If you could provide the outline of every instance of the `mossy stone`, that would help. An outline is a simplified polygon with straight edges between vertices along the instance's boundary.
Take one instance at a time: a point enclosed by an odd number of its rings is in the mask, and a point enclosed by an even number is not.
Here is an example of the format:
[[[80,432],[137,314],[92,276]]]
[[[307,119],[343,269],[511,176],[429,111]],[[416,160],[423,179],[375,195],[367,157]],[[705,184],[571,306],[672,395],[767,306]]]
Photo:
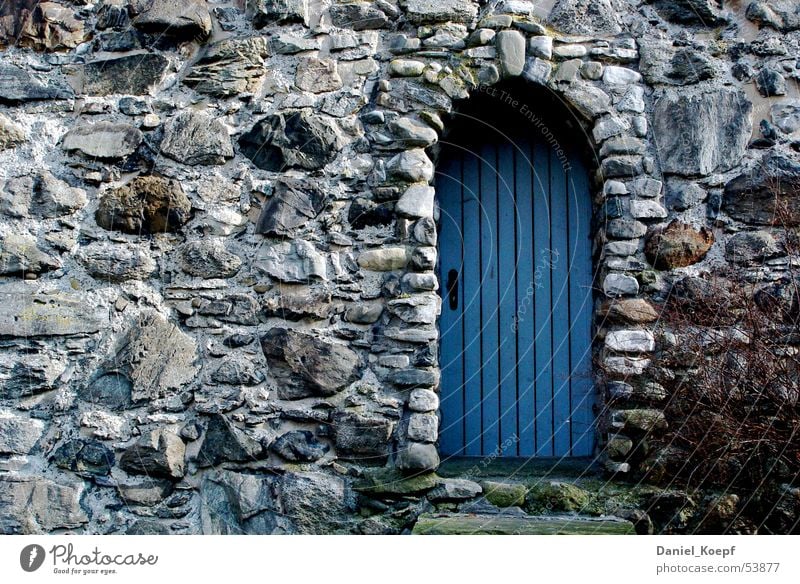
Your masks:
[[[520,506],[524,504],[527,491],[525,484],[490,481],[482,481],[480,484],[483,489],[485,499],[490,503],[498,507],[505,507]]]
[[[533,484],[527,494],[526,507],[529,512],[584,512],[591,501],[591,496],[588,492],[574,484],[554,481]]]

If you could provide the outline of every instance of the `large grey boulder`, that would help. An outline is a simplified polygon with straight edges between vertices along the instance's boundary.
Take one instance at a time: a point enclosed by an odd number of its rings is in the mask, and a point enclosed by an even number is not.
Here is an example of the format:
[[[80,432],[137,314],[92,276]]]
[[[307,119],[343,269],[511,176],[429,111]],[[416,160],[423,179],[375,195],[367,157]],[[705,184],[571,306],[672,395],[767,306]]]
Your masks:
[[[290,235],[298,228],[303,226],[318,216],[324,208],[327,201],[324,191],[308,181],[289,178],[279,178],[275,187],[273,196],[264,204],[256,226],[256,232],[268,235]]]
[[[145,95],[162,80],[169,62],[164,56],[154,53],[140,52],[130,54],[120,57],[93,60],[83,65],[76,66],[75,70],[80,76],[82,94],[102,96],[114,94]]]
[[[195,378],[198,368],[195,363],[197,349],[195,340],[184,333],[175,325],[154,311],[145,311],[139,315],[126,334],[121,337],[111,358],[99,370],[103,372],[123,373],[132,383],[131,396],[134,402],[158,398],[178,391]]]
[[[271,450],[290,462],[313,462],[323,457],[330,449],[328,446],[323,444],[318,441],[312,432],[308,431],[296,431],[285,432],[275,440],[271,446]]]
[[[87,156],[102,159],[117,159],[126,157],[135,151],[144,138],[141,131],[131,125],[122,123],[99,122],[95,124],[88,123],[79,125],[71,129],[63,136],[61,144],[63,149],[69,151],[78,151]]]
[[[338,71],[338,65],[336,59],[321,59],[308,57],[301,60],[297,67],[295,81],[296,86],[303,91],[315,93],[322,93],[342,89],[343,83]]]
[[[613,5],[611,0],[558,0],[554,5],[548,17],[548,22],[557,30],[564,33],[584,35],[589,34],[619,34],[622,30],[618,15],[618,11]]]
[[[31,355],[31,354],[7,352],[7,354],[0,356],[0,399],[5,400],[16,400],[26,396],[35,395],[55,388],[60,376],[65,372],[66,364],[64,358],[54,358],[46,354]]]
[[[680,24],[701,25],[710,27],[720,25],[726,22],[725,16],[721,9],[721,2],[717,0],[647,0],[654,5],[661,15],[671,22]]]
[[[90,478],[94,476],[105,476],[111,473],[115,460],[114,453],[99,440],[77,438],[66,441],[53,452],[50,459],[56,466],[76,473],[80,476],[85,476]]]
[[[267,242],[258,250],[254,265],[257,269],[282,282],[289,283],[308,283],[315,280],[325,280],[327,275],[326,258],[310,242],[302,240],[295,241]]]
[[[753,225],[772,225],[793,226],[800,225],[800,199],[797,195],[800,184],[800,158],[796,155],[791,155],[778,151],[770,151],[751,169],[734,178],[725,185],[722,209],[733,218]]]
[[[12,232],[0,236],[0,275],[38,274],[55,270],[62,266],[60,259],[41,249],[35,237],[27,232]]]
[[[183,477],[185,470],[185,445],[179,436],[168,428],[160,428],[147,434],[134,444],[124,451],[120,458],[119,466],[128,473],[177,479]]]
[[[3,195],[0,199],[0,210],[9,216],[22,218],[31,216],[43,219],[56,217],[71,214],[86,205],[88,201],[86,193],[83,189],[71,187],[66,182],[54,177],[46,168],[32,174],[9,179],[4,183],[0,183],[0,191]]]
[[[344,458],[359,461],[369,464],[374,464],[384,461],[388,455],[390,439],[395,423],[381,416],[363,414],[356,412],[343,411],[335,413],[332,419],[332,428],[334,432],[337,455]]]
[[[330,14],[334,26],[357,31],[364,30],[370,30],[383,28],[388,23],[388,18],[384,12],[367,2],[352,2],[343,4],[335,4],[330,7]]]
[[[178,248],[178,261],[182,271],[192,276],[209,279],[214,278],[225,278],[234,277],[241,267],[242,261],[239,256],[226,250],[222,241],[217,239],[207,239],[188,242]]]
[[[400,181],[417,182],[428,182],[432,180],[434,173],[433,163],[422,148],[413,148],[399,153],[390,159],[386,165],[386,170],[389,178]]]
[[[227,131],[220,121],[203,112],[191,111],[182,112],[167,122],[164,128],[164,138],[161,144],[161,152],[170,158],[188,165],[217,165],[224,164],[226,160],[234,156],[233,146]]]
[[[729,88],[719,88],[714,90],[699,92],[667,89],[655,100],[653,133],[663,171],[668,174],[676,174],[688,176],[702,176],[731,169],[741,161],[752,131],[752,104],[741,90]]]
[[[443,22],[459,22],[468,23],[477,17],[478,4],[470,0],[401,0],[401,6],[405,13],[407,19],[411,22],[417,24]]]
[[[262,445],[222,414],[211,415],[206,431],[203,443],[197,456],[197,464],[202,467],[215,466],[227,461],[236,462],[250,462],[263,458],[266,454]]]
[[[355,495],[343,477],[316,471],[286,473],[281,480],[280,489],[280,500],[286,515],[291,521],[298,533],[305,534],[325,534],[345,531],[355,509]]]
[[[201,93],[217,97],[227,97],[255,91],[260,78],[265,74],[264,59],[269,53],[269,46],[267,37],[254,37],[245,39],[227,39],[210,47],[207,51],[191,68],[183,79],[184,83]]]
[[[131,4],[131,12],[135,15],[132,22],[135,27],[143,32],[159,34],[183,40],[208,37],[212,29],[211,17],[205,0],[184,0],[177,2],[170,0],[133,0]]]
[[[74,98],[74,92],[65,82],[55,75],[34,75],[15,65],[7,64],[0,64],[0,103],[15,104],[31,101],[48,100],[64,100]]]
[[[800,130],[800,100],[792,100],[772,105],[771,110],[771,116],[773,124],[779,129],[787,134],[791,134]]]
[[[320,169],[334,158],[343,144],[341,132],[333,120],[325,116],[318,115],[307,109],[296,112],[284,113],[267,116],[258,122],[247,132],[242,135],[238,141],[241,152],[259,168],[271,171],[280,171],[294,167],[310,170]]]
[[[57,483],[49,479],[26,476],[0,475],[0,534],[36,534],[47,533],[57,529],[73,529],[81,527],[90,520],[81,505],[81,498],[83,494],[83,482]]]
[[[77,258],[91,276],[99,280],[109,282],[121,282],[129,280],[145,280],[155,272],[156,264],[146,247],[132,244],[105,242],[93,242],[80,249]]]
[[[45,428],[44,422],[23,415],[19,415],[10,410],[0,408],[0,455],[18,454],[23,455],[30,453],[44,432]]]
[[[398,448],[395,461],[397,468],[406,473],[416,473],[436,470],[440,462],[438,451],[434,444],[414,442],[407,442]]]
[[[4,307],[0,314],[0,336],[11,337],[64,336],[95,333],[108,326],[108,314],[95,300],[82,293],[66,293],[60,291],[56,293],[46,293],[38,289],[36,283],[18,281],[0,284],[0,304]]]
[[[771,0],[768,2],[750,2],[747,7],[745,15],[747,19],[758,24],[761,27],[770,27],[784,33],[800,29],[800,4],[795,0]]]
[[[278,534],[295,533],[289,519],[281,512],[278,497],[280,479],[276,476],[221,470],[204,473],[200,489],[200,526],[203,534]]]
[[[727,243],[725,249],[727,259],[731,262],[735,264],[746,266],[763,264],[767,260],[780,255],[781,251],[775,239],[769,232],[763,231],[757,231],[751,232],[747,231],[738,233],[732,236]]]
[[[261,347],[267,358],[271,374],[278,382],[278,394],[281,399],[299,399],[311,396],[331,396],[339,392],[359,378],[362,365],[359,355],[343,344],[330,342],[305,333],[279,327],[275,327],[267,331],[261,338]]]
[[[248,10],[252,15],[253,19],[253,23],[256,28],[262,28],[268,25],[276,23],[281,23],[285,24],[298,22],[303,23],[308,23],[310,17],[314,11],[314,7],[310,5],[309,0],[256,0],[252,3],[248,2]]]

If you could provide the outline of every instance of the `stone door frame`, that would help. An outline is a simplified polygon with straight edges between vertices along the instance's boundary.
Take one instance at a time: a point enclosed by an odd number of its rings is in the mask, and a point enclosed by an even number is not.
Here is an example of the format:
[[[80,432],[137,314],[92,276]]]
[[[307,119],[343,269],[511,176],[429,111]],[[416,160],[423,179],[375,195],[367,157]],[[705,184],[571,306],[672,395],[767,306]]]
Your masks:
[[[600,434],[598,456],[609,471],[625,473],[631,470],[626,455],[634,448],[638,427],[629,432],[629,412],[642,412],[637,409],[625,409],[627,396],[620,394],[619,387],[644,383],[644,375],[656,346],[652,323],[618,325],[606,318],[611,303],[636,301],[641,297],[639,280],[628,273],[648,268],[643,252],[647,223],[668,217],[663,203],[662,182],[655,175],[654,148],[648,132],[647,91],[640,74],[622,64],[639,59],[632,39],[611,40],[595,61],[586,48],[593,41],[571,43],[536,31],[500,30],[495,37],[496,51],[483,51],[473,62],[477,64],[477,74],[468,74],[463,66],[451,70],[441,69],[435,79],[430,76],[410,80],[397,73],[402,67],[389,64],[389,77],[378,81],[377,104],[391,107],[413,123],[434,126],[440,135],[447,130],[440,114],[452,112],[454,100],[467,99],[477,91],[490,91],[502,80],[519,77],[550,90],[578,120],[593,146],[595,174],[590,180],[593,202],[595,291],[600,299],[593,308],[595,365],[594,378],[601,409],[596,418]],[[396,466],[407,473],[436,469],[441,460],[431,445],[416,440],[414,418],[421,415],[408,399],[397,439]],[[427,187],[425,197],[419,197],[421,184],[410,184],[400,196],[395,212],[400,225],[408,225],[408,241],[419,246],[412,234],[412,220],[420,217],[409,203],[425,200],[433,214],[435,195],[432,188],[433,168],[421,181]],[[546,112],[533,112],[537,124],[546,124]],[[434,80],[448,95],[426,89]],[[414,144],[405,152],[418,151],[421,144]],[[438,319],[435,336],[430,342],[438,344]],[[420,250],[408,250],[412,258]],[[661,416],[660,410],[644,410]],[[439,368],[434,368],[438,387]]]

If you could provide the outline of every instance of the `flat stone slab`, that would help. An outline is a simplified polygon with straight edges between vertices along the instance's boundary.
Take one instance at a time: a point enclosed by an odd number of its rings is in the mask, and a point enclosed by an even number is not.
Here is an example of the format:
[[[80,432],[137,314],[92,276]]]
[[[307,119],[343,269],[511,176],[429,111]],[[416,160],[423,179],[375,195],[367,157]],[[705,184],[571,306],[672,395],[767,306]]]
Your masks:
[[[90,334],[98,332],[108,324],[108,315],[97,305],[95,300],[78,292],[73,293],[61,292],[50,294],[37,293],[35,287],[24,282],[16,282],[0,286],[0,302],[3,308],[0,312],[0,337],[64,336],[82,334]]]
[[[612,518],[601,518],[566,516],[518,516],[471,514],[422,514],[411,532],[415,535],[635,535],[634,525],[626,520]]]

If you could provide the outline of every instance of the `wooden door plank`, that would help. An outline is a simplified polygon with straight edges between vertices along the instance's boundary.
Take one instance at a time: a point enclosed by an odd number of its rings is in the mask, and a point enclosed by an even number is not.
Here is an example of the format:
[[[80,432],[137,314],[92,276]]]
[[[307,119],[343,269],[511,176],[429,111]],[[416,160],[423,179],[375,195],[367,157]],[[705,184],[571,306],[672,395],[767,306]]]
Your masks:
[[[515,144],[505,140],[498,148],[498,279],[499,295],[498,318],[499,343],[499,443],[503,456],[517,456],[517,339],[515,321],[517,306],[516,271],[517,257],[516,253],[514,159]]]
[[[448,289],[449,273],[454,270],[461,274],[463,270],[462,241],[462,195],[461,160],[454,156],[442,161],[436,175],[436,189],[440,210],[440,242],[439,246],[440,280],[440,291],[443,299],[440,320],[440,363],[441,371],[440,408],[442,419],[440,430],[440,450],[443,455],[464,455],[464,430],[463,329],[463,302],[461,297],[457,306],[451,308]],[[463,291],[463,286],[459,281],[459,296]]]
[[[464,453],[469,456],[481,455],[481,320],[480,316],[481,296],[480,232],[481,212],[479,194],[479,160],[474,153],[464,153],[463,158],[463,217],[464,255],[465,259],[462,277],[464,291],[462,295],[463,303],[464,339],[463,349],[465,406],[464,411]]]
[[[533,456],[535,452],[535,412],[536,408],[534,390],[535,371],[534,354],[534,295],[536,288],[533,267],[533,211],[532,207],[533,187],[533,152],[530,141],[522,140],[517,143],[519,147],[515,154],[516,202],[517,215],[516,220],[517,240],[516,244],[517,272],[517,312],[515,321],[518,347],[517,377],[518,381],[518,455],[523,456]]]
[[[552,299],[553,403],[553,456],[568,456],[571,447],[570,372],[570,314],[569,310],[570,250],[568,246],[570,226],[568,220],[567,189],[566,174],[563,162],[551,149],[550,157],[551,244],[552,248],[549,260],[552,279]]]
[[[593,454],[595,438],[594,431],[594,387],[592,377],[592,343],[593,285],[591,235],[591,196],[586,168],[576,154],[570,157],[569,190],[570,223],[573,227],[570,234],[571,247],[576,251],[572,254],[570,288],[570,310],[572,317],[572,326],[570,335],[572,371],[571,381],[572,385],[572,456],[589,456]]]
[[[495,144],[484,144],[479,150],[481,158],[480,197],[482,210],[480,236],[481,278],[481,342],[482,364],[481,368],[482,410],[482,455],[493,454],[498,447],[499,425],[499,400],[498,389],[499,373],[498,350],[499,343],[498,324],[498,296],[497,211],[497,148]]]
[[[553,392],[551,336],[551,277],[548,258],[551,249],[549,189],[549,150],[542,142],[536,141],[534,147],[533,246],[534,277],[537,283],[534,299],[535,331],[535,368],[536,372],[535,385],[536,415],[536,456],[553,456],[552,424],[553,416]]]

